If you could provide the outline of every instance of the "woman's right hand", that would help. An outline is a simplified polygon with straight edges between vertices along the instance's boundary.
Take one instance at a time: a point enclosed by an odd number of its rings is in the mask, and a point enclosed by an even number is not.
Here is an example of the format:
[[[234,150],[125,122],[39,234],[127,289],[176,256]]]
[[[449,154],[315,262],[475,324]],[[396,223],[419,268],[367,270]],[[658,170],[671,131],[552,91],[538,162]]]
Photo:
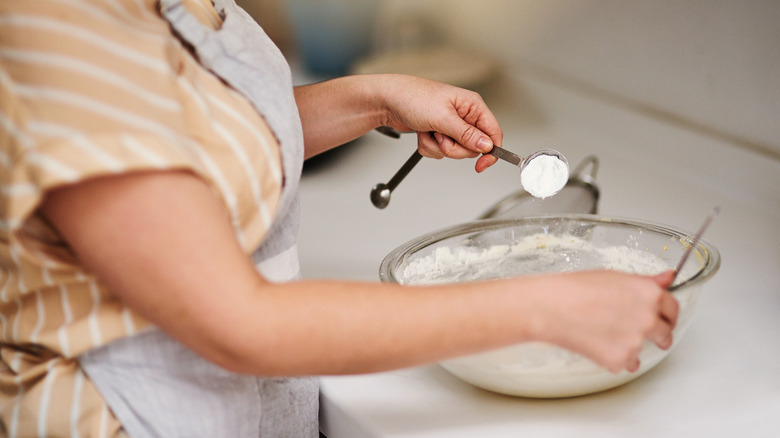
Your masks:
[[[123,304],[208,360],[231,371],[269,376],[327,375],[375,372],[428,363],[527,341],[545,341],[573,350],[616,372],[638,369],[637,356],[646,338],[666,349],[671,345],[671,332],[677,317],[677,303],[665,288],[672,279],[669,274],[656,278],[602,271],[518,278],[509,280],[414,287],[366,282],[304,280],[277,284],[264,279],[241,248],[224,207],[206,182],[184,171],[141,172],[96,178],[50,191],[41,210],[83,263]]]
[[[679,310],[678,302],[667,290],[673,279],[671,270],[654,277],[628,274],[611,271],[590,271],[541,277],[543,283],[535,300],[537,304],[535,319],[536,337],[586,356],[615,373],[625,370],[633,372],[639,369],[639,354],[646,339],[663,349],[669,349],[673,343],[672,332],[676,324]]]

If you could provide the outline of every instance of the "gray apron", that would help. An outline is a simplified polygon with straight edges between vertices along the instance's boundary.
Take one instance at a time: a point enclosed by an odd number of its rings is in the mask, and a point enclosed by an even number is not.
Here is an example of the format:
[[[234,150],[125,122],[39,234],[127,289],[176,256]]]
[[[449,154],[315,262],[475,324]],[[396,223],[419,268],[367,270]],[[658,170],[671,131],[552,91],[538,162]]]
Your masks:
[[[203,359],[158,329],[153,328],[85,353],[78,358],[82,366],[130,437],[318,437],[318,382],[316,378],[262,378],[229,372]],[[252,257],[260,272],[270,280],[280,282],[300,278],[296,244],[299,219],[299,198],[298,189],[303,157],[303,139],[300,121],[292,90],[291,72],[283,56],[253,19],[230,0],[215,0],[215,7],[225,21],[217,32],[203,26],[176,0],[162,2],[163,15],[179,38],[187,41],[194,49],[201,64],[243,94],[265,118],[281,144],[284,178],[284,184],[278,211],[267,236]]]

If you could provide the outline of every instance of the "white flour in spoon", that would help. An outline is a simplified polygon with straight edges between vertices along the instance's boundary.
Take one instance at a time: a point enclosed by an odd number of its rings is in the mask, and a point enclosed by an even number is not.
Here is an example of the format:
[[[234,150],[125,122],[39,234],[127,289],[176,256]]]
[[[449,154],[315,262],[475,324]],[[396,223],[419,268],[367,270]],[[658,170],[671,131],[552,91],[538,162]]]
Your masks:
[[[542,154],[533,158],[526,163],[521,173],[521,183],[524,189],[534,197],[543,199],[554,195],[560,191],[567,183],[569,175],[569,170],[566,162],[553,155]]]

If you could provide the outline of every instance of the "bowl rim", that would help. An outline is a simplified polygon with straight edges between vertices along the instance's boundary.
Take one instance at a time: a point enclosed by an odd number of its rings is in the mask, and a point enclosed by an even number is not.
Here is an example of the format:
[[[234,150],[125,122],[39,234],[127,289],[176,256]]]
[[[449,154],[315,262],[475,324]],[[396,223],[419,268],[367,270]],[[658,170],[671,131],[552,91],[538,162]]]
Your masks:
[[[393,262],[399,259],[403,254],[460,234],[497,229],[505,227],[512,224],[556,221],[573,221],[588,222],[596,224],[608,224],[625,225],[643,228],[685,240],[689,244],[693,244],[694,234],[672,226],[656,222],[623,217],[578,213],[507,218],[496,218],[480,219],[445,227],[423,234],[400,245],[387,254],[379,265],[379,276],[381,282],[402,284],[395,276],[392,271]],[[691,276],[683,281],[672,286],[669,291],[674,291],[686,288],[709,279],[719,270],[721,261],[720,254],[716,247],[704,239],[700,239],[697,245],[698,250],[706,259],[701,268]]]

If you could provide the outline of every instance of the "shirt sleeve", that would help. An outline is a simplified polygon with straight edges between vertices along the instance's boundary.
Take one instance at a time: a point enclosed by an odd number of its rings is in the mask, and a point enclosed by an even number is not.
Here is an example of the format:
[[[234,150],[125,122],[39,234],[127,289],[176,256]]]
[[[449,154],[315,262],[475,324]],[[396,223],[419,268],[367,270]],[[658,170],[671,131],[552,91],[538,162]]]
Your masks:
[[[245,249],[257,244],[267,230],[280,196],[282,181],[279,145],[264,120],[243,97],[201,66],[184,45],[173,35],[167,22],[160,17],[147,14],[137,26],[126,26],[127,17],[111,15],[119,12],[110,8],[97,15],[87,15],[77,8],[64,8],[56,1],[44,7],[35,2],[22,2],[5,17],[15,25],[2,28],[0,41],[0,240],[32,259],[43,256],[46,262],[75,263],[74,259],[52,228],[36,213],[50,190],[94,178],[132,172],[186,170],[204,181],[226,205],[237,237]]]

